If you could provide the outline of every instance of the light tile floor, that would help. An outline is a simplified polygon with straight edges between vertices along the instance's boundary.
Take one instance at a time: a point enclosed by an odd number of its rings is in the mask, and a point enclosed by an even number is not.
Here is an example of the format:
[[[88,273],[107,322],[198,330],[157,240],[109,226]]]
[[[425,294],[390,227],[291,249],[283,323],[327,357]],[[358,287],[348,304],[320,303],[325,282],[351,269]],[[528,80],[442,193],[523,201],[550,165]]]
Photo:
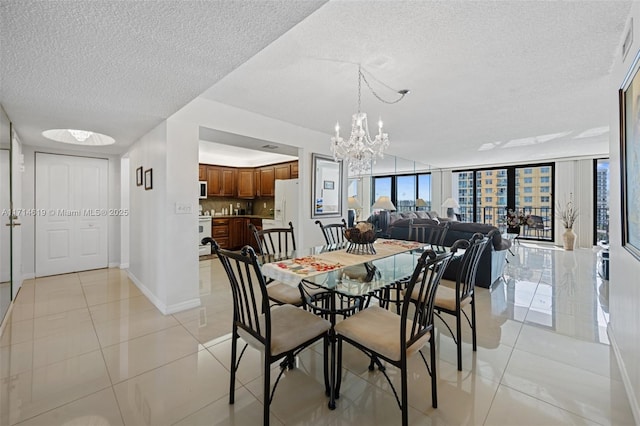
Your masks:
[[[260,354],[254,350],[245,354],[236,385],[236,404],[228,405],[231,306],[228,284],[217,259],[200,261],[200,286],[202,307],[163,317],[128,279],[125,272],[117,269],[90,271],[26,281],[0,339],[0,425],[253,425],[261,423],[262,405]],[[607,286],[595,273],[596,254],[590,250],[563,251],[554,247],[522,242],[509,257],[504,279],[490,290],[478,289],[479,351],[472,353],[469,332],[464,333],[463,372],[455,370],[455,345],[440,323],[437,334],[439,409],[432,409],[427,371],[417,357],[410,363],[410,423],[417,425],[549,425],[572,424],[631,425],[633,420],[606,331],[608,317]],[[279,385],[271,409],[271,423],[277,425],[399,425],[401,415],[389,386],[379,372],[368,372],[366,357],[346,346],[342,392],[336,411],[329,411],[322,383],[322,346],[317,345],[299,355],[298,368],[286,373]],[[392,381],[399,382],[396,370],[388,368]]]

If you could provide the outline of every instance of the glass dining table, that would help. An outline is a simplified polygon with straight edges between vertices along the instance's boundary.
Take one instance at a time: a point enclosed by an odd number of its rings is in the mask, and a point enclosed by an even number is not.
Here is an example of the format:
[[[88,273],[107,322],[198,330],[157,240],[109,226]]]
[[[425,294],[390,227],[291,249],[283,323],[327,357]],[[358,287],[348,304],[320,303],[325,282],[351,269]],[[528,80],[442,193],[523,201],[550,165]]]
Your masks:
[[[333,327],[338,316],[348,316],[368,306],[374,298],[381,307],[387,307],[394,302],[398,311],[401,301],[401,287],[397,284],[408,280],[413,273],[418,261],[430,245],[422,243],[402,240],[378,239],[374,244],[375,254],[356,254],[347,252],[350,243],[320,246],[274,255],[262,256],[262,272],[264,276],[292,286],[297,286],[301,291],[305,308],[328,319],[332,325],[330,332],[331,337],[330,360],[332,388],[335,392],[336,363]],[[330,398],[329,408],[334,409],[338,394]]]

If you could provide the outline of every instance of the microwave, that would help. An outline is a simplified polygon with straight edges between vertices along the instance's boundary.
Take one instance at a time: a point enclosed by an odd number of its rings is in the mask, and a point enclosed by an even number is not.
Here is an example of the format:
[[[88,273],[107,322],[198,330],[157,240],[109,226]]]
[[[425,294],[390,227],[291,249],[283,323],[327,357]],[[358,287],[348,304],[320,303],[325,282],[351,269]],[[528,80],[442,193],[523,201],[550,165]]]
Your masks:
[[[199,198],[202,199],[206,199],[207,197],[207,181],[199,181]]]

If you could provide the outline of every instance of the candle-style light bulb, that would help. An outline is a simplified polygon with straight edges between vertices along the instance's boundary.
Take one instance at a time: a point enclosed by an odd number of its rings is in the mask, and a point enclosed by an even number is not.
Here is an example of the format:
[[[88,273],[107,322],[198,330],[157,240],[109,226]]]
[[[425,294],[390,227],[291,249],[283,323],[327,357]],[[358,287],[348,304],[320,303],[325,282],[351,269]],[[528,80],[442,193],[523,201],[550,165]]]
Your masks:
[[[339,122],[337,122],[335,127],[336,137],[339,137],[339,128],[340,130]]]
[[[378,123],[379,131],[379,135],[383,134],[382,133],[383,123],[380,117]]]

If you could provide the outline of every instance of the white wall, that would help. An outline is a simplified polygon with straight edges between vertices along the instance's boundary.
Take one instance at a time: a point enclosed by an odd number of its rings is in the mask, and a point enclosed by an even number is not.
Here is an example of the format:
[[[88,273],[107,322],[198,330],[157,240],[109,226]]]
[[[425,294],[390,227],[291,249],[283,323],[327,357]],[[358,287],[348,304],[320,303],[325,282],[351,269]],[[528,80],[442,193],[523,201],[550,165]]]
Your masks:
[[[621,200],[619,188],[621,187],[620,164],[618,91],[640,47],[640,3],[634,1],[631,12],[634,23],[633,43],[631,49],[623,62],[618,51],[613,61],[609,91],[610,129],[610,193],[611,197],[610,212],[610,277],[609,288],[610,322],[609,332],[618,360],[623,380],[629,396],[636,423],[640,423],[640,339],[637,334],[640,329],[640,310],[637,306],[640,302],[640,262],[621,246]]]
[[[593,168],[593,159],[577,159],[575,160],[564,160],[555,162],[555,201],[562,206],[571,199],[578,210],[579,214],[573,229],[576,234],[575,248],[593,248],[593,225],[594,221],[593,212],[593,187],[594,183]],[[555,218],[555,245],[563,245],[562,233],[566,232],[560,219]]]
[[[68,150],[35,148],[35,147],[23,144],[22,148],[24,156],[24,171],[22,175],[22,206],[26,209],[35,209],[35,151],[40,152],[97,158],[106,158],[108,162],[108,209],[116,209],[120,207],[120,157],[103,154],[87,153]],[[25,279],[35,277],[35,216],[25,216],[22,221],[22,253],[23,275]],[[108,222],[108,260],[110,268],[120,265],[120,217],[110,216]]]
[[[130,235],[129,276],[162,313],[167,314],[199,306],[197,235],[197,191],[198,135],[197,128],[169,119],[158,126],[135,143],[129,151]],[[139,166],[145,171],[152,168],[152,189],[146,191],[144,186],[136,186],[136,170]],[[176,214],[176,202],[190,206],[191,214]]]

